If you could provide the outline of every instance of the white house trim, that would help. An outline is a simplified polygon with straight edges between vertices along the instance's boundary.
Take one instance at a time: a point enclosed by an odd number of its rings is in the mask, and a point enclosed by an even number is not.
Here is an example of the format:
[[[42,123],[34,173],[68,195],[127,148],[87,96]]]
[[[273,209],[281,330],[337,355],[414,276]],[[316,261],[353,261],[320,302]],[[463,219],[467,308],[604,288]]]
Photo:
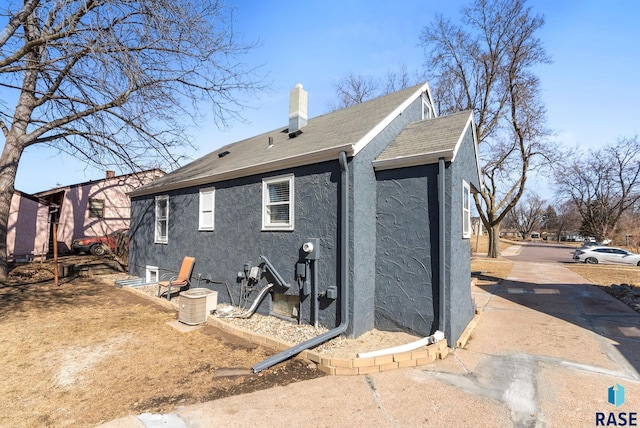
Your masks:
[[[353,154],[354,156],[365,147],[396,118],[418,98],[421,97],[422,92],[429,91],[428,83],[424,83],[413,95],[409,97],[400,105],[389,114],[364,136],[357,142],[353,146]],[[428,99],[431,99],[430,95]]]

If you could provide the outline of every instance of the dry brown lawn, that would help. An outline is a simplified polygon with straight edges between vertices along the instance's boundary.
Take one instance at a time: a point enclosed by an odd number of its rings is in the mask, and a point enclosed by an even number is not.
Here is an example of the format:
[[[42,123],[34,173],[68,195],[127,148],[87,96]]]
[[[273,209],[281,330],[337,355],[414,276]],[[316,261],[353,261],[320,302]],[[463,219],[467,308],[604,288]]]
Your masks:
[[[471,268],[472,272],[481,272],[480,280],[489,281],[497,281],[506,279],[514,263],[504,258],[491,259],[484,257],[488,250],[488,236],[484,235],[480,237],[478,243],[476,235],[471,237],[471,245],[472,251],[480,255],[471,258]],[[502,239],[500,241],[500,249],[501,251],[513,245],[518,244],[518,242]]]
[[[479,254],[487,254],[488,248],[488,235],[484,235],[479,237],[475,236],[471,236],[470,243],[472,252]],[[505,239],[500,239],[500,250],[503,250],[507,248],[512,245],[522,243]]]
[[[576,273],[577,273],[596,285],[607,286],[614,284],[621,284],[640,285],[640,268],[636,266],[631,266],[608,264],[597,264],[593,265],[582,263],[575,263],[573,264],[567,264],[566,267]]]
[[[197,403],[321,376],[321,372],[313,369],[300,360],[290,360],[255,375],[218,377],[221,368],[248,368],[276,352],[228,335],[209,325],[204,325],[192,332],[182,333],[166,324],[176,319],[176,313],[135,294],[99,280],[76,280],[56,286],[50,281],[38,283],[10,283],[0,286],[0,352],[4,359],[0,367],[0,426],[15,427],[73,426],[86,427],[132,414],[173,411],[177,406]]]
[[[505,259],[474,258],[471,262],[471,268],[472,272],[481,272],[480,279],[491,281],[498,281],[506,279],[513,266],[513,262]]]

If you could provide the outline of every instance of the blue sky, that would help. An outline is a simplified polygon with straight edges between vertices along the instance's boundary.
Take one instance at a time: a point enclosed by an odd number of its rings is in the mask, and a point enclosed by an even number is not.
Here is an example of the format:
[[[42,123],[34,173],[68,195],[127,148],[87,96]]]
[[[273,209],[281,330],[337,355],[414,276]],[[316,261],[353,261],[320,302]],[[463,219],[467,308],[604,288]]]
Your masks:
[[[309,93],[309,117],[325,113],[336,98],[332,83],[348,73],[383,77],[388,70],[397,70],[402,63],[410,70],[421,69],[425,54],[418,44],[421,31],[438,12],[457,21],[459,9],[469,2],[454,0],[380,0],[268,1],[228,0],[236,8],[234,29],[247,43],[256,41],[260,44],[243,60],[252,65],[262,65],[273,85],[270,91],[247,101],[253,107],[243,112],[244,123],[232,123],[230,129],[220,130],[205,121],[201,129],[193,129],[194,143],[199,149],[189,155],[195,160],[225,144],[287,125],[289,90],[301,82]],[[543,14],[547,22],[538,34],[553,62],[535,69],[541,79],[543,101],[547,108],[549,126],[557,132],[556,140],[567,147],[577,146],[596,148],[622,137],[632,137],[640,132],[639,107],[640,33],[640,2],[633,0],[590,1],[586,0],[535,0],[528,3],[536,13]],[[36,145],[25,151],[18,170],[16,188],[28,192],[42,191],[56,186],[102,178],[105,173]],[[544,180],[533,181],[534,187],[545,188]]]

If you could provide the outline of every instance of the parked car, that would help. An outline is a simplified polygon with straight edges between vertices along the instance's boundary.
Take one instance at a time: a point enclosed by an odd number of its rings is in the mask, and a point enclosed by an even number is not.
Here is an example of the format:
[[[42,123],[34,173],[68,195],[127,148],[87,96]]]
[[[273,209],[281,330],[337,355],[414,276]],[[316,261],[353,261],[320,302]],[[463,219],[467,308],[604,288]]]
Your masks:
[[[105,236],[86,237],[74,239],[71,246],[72,251],[76,253],[90,253],[97,256],[104,255],[108,249],[115,252],[116,243],[119,235],[125,234],[128,235],[128,229],[119,229]]]
[[[604,246],[592,246],[581,248],[575,251],[573,258],[575,260],[584,262],[590,264],[595,264],[603,262],[628,264],[640,266],[640,254],[636,254],[620,248]]]

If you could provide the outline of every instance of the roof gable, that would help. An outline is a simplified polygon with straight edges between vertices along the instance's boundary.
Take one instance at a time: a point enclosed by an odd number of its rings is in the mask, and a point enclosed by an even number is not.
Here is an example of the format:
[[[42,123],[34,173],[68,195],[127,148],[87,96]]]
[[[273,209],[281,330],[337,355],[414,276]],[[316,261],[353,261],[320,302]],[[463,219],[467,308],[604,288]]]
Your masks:
[[[336,159],[341,151],[345,151],[349,155],[354,155],[365,146],[412,102],[425,91],[430,100],[428,84],[424,83],[412,87],[343,109],[331,112],[308,120],[307,124],[296,137],[291,138],[286,127],[281,128],[253,137],[227,145],[184,166],[165,176],[131,193],[132,196],[137,196],[207,184],[235,178]]]
[[[409,124],[379,156],[373,161],[374,169],[380,170],[427,164],[437,162],[439,158],[443,158],[447,161],[453,161],[464,137],[470,126],[473,130],[473,114],[469,110],[445,116],[420,121]],[[475,131],[474,133],[474,146],[475,144]]]

